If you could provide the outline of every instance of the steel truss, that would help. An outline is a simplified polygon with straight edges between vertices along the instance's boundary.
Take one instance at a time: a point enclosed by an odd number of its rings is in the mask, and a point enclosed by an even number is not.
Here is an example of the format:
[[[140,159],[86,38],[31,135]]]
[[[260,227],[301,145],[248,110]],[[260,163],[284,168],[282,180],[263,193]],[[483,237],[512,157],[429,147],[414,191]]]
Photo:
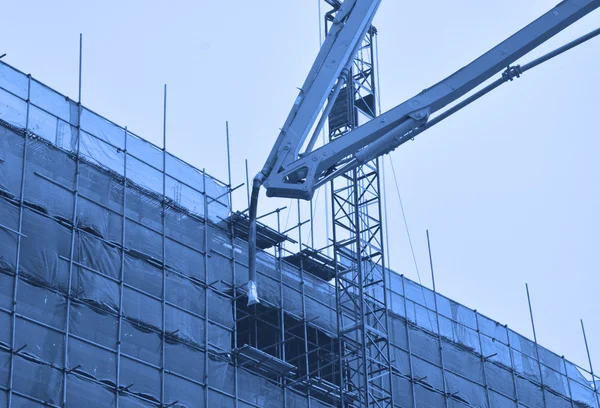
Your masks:
[[[380,193],[379,162],[377,158],[331,181],[335,269],[336,300],[339,352],[341,407],[392,407],[390,348],[388,334],[388,312],[386,296],[386,282],[384,261]],[[345,87],[341,91],[329,116],[329,141],[336,139],[377,115],[374,42],[377,32],[372,26],[365,36],[349,72]],[[340,3],[335,1],[327,1],[334,9],[326,13],[325,22],[327,29],[332,22],[335,10]]]

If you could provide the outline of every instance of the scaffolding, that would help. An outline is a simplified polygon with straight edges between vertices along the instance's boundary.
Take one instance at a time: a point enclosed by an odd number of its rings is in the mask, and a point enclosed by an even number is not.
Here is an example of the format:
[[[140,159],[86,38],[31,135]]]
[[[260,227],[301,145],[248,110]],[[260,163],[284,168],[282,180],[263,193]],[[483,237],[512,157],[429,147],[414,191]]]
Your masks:
[[[261,304],[248,307],[244,298],[248,274],[247,219],[233,208],[231,176],[223,183],[153,144],[0,61],[0,325],[10,330],[0,330],[0,406],[55,407],[101,406],[106,407],[356,407],[362,388],[350,389],[345,378],[348,368],[347,341],[340,341],[335,286],[329,282],[332,266],[353,268],[303,245],[301,233],[295,243],[280,229],[281,208],[268,216],[276,227],[259,226],[261,245],[257,261]],[[387,301],[390,380],[376,384],[396,407],[451,406],[509,407],[599,407],[598,376],[502,325],[383,267],[378,271],[387,282],[379,298]],[[296,231],[304,222],[298,206]]]

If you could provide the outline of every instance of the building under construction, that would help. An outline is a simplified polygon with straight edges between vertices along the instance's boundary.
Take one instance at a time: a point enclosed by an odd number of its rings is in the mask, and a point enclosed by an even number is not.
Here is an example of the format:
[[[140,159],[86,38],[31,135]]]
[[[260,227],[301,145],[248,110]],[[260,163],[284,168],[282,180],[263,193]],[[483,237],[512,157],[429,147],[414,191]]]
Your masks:
[[[257,281],[261,303],[247,305],[249,219],[244,210],[231,208],[232,182],[222,182],[6,64],[0,62],[0,323],[5,329],[0,332],[0,406],[15,407],[377,407],[600,407],[597,376],[495,321],[410,280],[385,267],[377,158],[330,183],[333,221],[333,256],[305,245],[292,252],[283,245],[293,239],[273,226],[258,225]],[[328,116],[328,134],[332,141],[377,114],[373,43],[377,31],[371,26],[362,43],[346,82]]]

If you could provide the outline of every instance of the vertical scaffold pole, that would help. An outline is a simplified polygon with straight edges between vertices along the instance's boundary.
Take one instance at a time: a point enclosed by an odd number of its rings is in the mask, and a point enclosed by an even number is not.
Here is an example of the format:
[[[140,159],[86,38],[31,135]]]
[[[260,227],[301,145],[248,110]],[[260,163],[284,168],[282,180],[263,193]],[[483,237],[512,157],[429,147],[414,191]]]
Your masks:
[[[529,311],[532,327],[534,339],[536,353],[536,357],[539,370],[540,382],[544,407],[548,406],[547,405],[545,393],[545,389],[543,376],[542,365],[540,360],[539,351],[539,345],[538,345],[536,332],[534,319],[532,309],[530,295],[527,282],[526,284],[526,290],[528,303]]]
[[[81,137],[81,128],[82,106],[81,102],[82,88],[82,34],[80,34],[79,49],[79,70],[78,93],[78,110],[77,133],[77,139],[75,157],[75,174],[73,204],[71,237],[68,276],[66,299],[65,337],[64,354],[64,362],[63,367],[64,371],[63,382],[63,405],[66,406],[67,390],[69,338],[70,324],[70,315],[72,292],[72,281],[75,251],[75,238],[79,230],[78,225],[77,213],[79,194],[80,155]]]
[[[600,398],[598,393],[597,382],[593,369],[591,357],[588,344],[587,338],[583,321],[583,319],[580,320],[580,321],[587,355],[590,368],[590,373],[592,377],[592,383],[597,405],[600,406]]]

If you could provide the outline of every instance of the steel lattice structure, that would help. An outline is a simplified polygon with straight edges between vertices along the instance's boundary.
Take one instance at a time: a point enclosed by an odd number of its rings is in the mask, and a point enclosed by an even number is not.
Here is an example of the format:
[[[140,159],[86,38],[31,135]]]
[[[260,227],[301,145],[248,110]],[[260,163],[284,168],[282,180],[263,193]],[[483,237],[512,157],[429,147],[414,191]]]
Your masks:
[[[340,377],[342,406],[391,407],[393,403],[391,389],[391,371],[386,293],[385,267],[384,263],[380,192],[379,162],[376,158],[331,182],[334,253],[336,264],[336,275],[335,280],[339,351]],[[329,116],[329,140],[337,139],[361,124],[361,119],[372,119],[377,115],[374,41],[377,33],[375,27],[370,27],[353,62],[345,87],[341,91]],[[326,24],[331,22],[331,13],[326,13]]]

